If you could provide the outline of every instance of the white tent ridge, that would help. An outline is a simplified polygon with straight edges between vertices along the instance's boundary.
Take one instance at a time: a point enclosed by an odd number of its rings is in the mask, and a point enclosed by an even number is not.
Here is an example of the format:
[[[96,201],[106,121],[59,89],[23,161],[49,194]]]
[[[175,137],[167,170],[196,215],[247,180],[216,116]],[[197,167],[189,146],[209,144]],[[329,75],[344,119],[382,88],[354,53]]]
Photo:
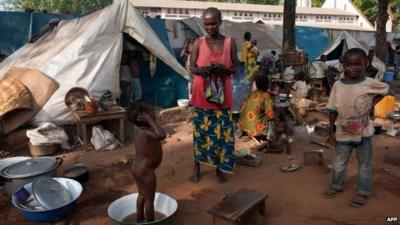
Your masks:
[[[47,33],[36,42],[26,44],[3,61],[0,65],[0,80],[12,66],[36,69],[46,74],[54,79],[59,83],[60,87],[35,117],[34,122],[51,121],[59,124],[73,121],[72,114],[65,104],[64,99],[66,92],[73,87],[82,87],[88,89],[92,94],[97,94],[104,90],[110,90],[115,96],[119,95],[119,71],[123,45],[123,32],[127,33],[145,47],[152,53],[178,73],[188,80],[189,76],[187,72],[167,49],[144,19],[137,11],[130,0],[115,0],[112,5],[81,18],[61,21],[53,31]]]
[[[333,51],[340,45],[343,40],[345,41],[343,50],[342,55],[349,49],[354,48],[358,48],[362,49],[367,53],[368,53],[368,49],[360,43],[351,35],[347,32],[343,31],[333,40],[331,42],[324,52],[320,55],[328,55]],[[383,73],[385,72],[386,68],[385,64],[379,59],[375,56],[374,59],[372,63],[374,67],[376,67],[379,71],[376,78],[378,79],[382,79],[383,77]]]

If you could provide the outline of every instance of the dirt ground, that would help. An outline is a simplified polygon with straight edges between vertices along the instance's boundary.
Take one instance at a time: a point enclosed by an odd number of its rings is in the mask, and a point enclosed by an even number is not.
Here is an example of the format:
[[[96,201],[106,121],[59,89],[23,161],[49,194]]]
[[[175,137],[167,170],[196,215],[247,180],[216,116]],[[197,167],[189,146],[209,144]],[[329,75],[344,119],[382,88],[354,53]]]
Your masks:
[[[373,183],[374,193],[367,205],[362,208],[352,208],[348,204],[354,195],[357,170],[357,163],[354,154],[347,173],[346,190],[335,199],[326,199],[322,194],[327,187],[331,177],[329,173],[324,173],[320,166],[304,166],[298,171],[291,173],[283,173],[279,171],[279,167],[290,162],[296,162],[303,163],[303,152],[321,148],[317,146],[308,144],[309,137],[302,129],[296,129],[294,142],[292,149],[295,159],[290,161],[285,154],[270,154],[258,153],[263,159],[262,166],[257,168],[238,165],[226,184],[220,184],[216,181],[213,168],[202,166],[202,181],[198,184],[193,184],[189,180],[192,170],[192,127],[187,122],[166,127],[170,135],[164,145],[164,156],[161,166],[157,171],[158,181],[158,191],[174,196],[178,200],[179,208],[174,220],[174,225],[212,225],[212,217],[206,212],[211,206],[219,201],[227,194],[232,193],[244,188],[266,193],[270,196],[266,201],[266,225],[375,225],[386,224],[386,216],[400,216],[400,140],[383,136],[377,136],[374,140],[375,147],[374,152]],[[114,200],[137,190],[130,172],[130,164],[125,164],[123,159],[133,159],[134,152],[131,133],[128,133],[128,140],[124,148],[106,152],[97,152],[93,150],[86,152],[76,149],[69,153],[63,154],[64,162],[59,172],[65,167],[76,162],[86,163],[90,169],[90,179],[73,213],[64,220],[54,224],[61,225],[106,225],[113,224],[107,214],[107,207]],[[23,225],[34,224],[25,221],[8,200],[0,204],[0,225],[6,225],[14,224]],[[252,142],[237,141],[237,149],[251,146]],[[333,150],[324,150],[330,159],[333,155]],[[0,194],[4,196],[4,190],[0,188]],[[27,150],[21,153],[28,154]]]

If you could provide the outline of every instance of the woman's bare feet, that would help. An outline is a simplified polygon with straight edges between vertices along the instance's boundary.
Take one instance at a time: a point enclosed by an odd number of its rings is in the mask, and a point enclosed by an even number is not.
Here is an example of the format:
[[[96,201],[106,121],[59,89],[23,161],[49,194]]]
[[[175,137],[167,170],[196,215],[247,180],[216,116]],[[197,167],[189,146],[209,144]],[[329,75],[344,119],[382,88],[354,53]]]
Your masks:
[[[216,175],[217,179],[221,184],[227,182],[227,178],[226,177],[223,173],[218,167],[216,170]]]
[[[199,162],[194,161],[196,162],[194,162],[193,174],[191,178],[189,179],[194,183],[199,183],[200,179],[200,166]]]

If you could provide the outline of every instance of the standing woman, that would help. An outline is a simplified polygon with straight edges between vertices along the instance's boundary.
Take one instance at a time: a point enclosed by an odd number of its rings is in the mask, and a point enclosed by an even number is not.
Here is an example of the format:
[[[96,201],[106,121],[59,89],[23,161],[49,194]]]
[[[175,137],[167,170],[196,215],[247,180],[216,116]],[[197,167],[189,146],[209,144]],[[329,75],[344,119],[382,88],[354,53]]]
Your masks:
[[[204,28],[208,35],[199,38],[194,42],[191,57],[191,73],[195,75],[194,82],[193,92],[190,103],[193,107],[194,145],[194,170],[191,180],[196,183],[200,181],[200,163],[210,165],[216,167],[216,175],[219,182],[224,182],[227,180],[223,173],[232,173],[235,165],[234,148],[234,126],[232,120],[231,110],[232,106],[232,74],[236,73],[237,55],[237,50],[234,41],[231,37],[225,37],[219,33],[219,28],[222,22],[221,12],[215,8],[207,8],[203,13],[202,18]],[[211,101],[208,91],[210,88],[217,92],[219,102]],[[209,80],[220,80],[217,84]]]

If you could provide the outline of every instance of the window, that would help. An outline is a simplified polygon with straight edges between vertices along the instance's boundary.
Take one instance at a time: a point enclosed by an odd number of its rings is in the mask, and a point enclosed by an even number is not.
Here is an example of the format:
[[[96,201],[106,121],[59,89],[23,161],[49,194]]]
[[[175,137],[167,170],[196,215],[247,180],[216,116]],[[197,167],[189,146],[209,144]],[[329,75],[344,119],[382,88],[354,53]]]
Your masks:
[[[236,11],[234,14],[234,16],[237,16],[238,15]]]
[[[240,11],[239,15],[242,16],[243,15]]]
[[[169,14],[171,13],[171,9],[168,8],[167,11],[168,15]]]
[[[276,14],[273,14],[273,17],[276,17]]]
[[[319,16],[317,16],[316,19],[319,19]]]
[[[267,17],[267,14],[264,14],[264,17]]]
[[[272,17],[272,15],[270,14],[267,16]]]
[[[189,14],[189,10],[187,9],[185,9],[185,14]]]
[[[177,14],[177,9],[173,9],[173,13],[176,14]]]
[[[252,12],[251,14],[250,12],[249,16],[253,16]]]
[[[243,15],[247,17],[249,15],[246,13]]]
[[[278,17],[281,17],[280,13],[279,15],[278,13]]]
[[[352,22],[354,19],[355,18],[351,18]]]
[[[179,13],[182,14],[183,14],[183,9],[179,9]]]

